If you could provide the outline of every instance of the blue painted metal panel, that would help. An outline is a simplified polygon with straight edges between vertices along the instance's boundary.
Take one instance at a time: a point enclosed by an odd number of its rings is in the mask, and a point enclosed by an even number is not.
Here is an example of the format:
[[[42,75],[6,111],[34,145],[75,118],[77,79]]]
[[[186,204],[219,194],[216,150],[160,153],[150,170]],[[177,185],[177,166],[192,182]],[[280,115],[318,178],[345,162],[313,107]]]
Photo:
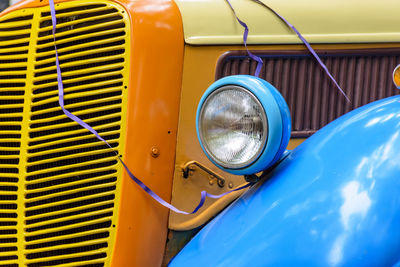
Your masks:
[[[188,245],[176,257],[169,266],[303,266],[392,266],[400,261],[400,97],[396,96],[372,103],[347,114],[320,130],[292,152],[269,176],[267,180],[251,189],[202,229]]]

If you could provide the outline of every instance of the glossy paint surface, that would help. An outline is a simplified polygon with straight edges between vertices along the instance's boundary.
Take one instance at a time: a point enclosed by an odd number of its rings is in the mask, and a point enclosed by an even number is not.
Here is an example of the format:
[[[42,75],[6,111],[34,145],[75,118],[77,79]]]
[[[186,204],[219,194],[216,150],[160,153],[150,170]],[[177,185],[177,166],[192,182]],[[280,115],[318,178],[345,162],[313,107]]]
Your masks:
[[[131,54],[131,71],[128,106],[126,152],[123,158],[132,172],[163,199],[170,202],[171,196],[175,154],[182,75],[184,45],[182,20],[178,8],[172,0],[121,0],[120,2],[126,9],[131,18],[132,39]],[[111,266],[124,267],[138,266],[157,267],[161,265],[167,239],[169,210],[158,203],[140,188],[125,172],[121,193],[119,217],[117,225],[116,240],[113,252]],[[151,157],[151,151],[154,146],[160,151],[158,157]]]
[[[264,182],[251,189],[205,227],[176,257],[169,266],[177,266],[393,266],[400,261],[400,97],[396,96],[370,104],[347,114],[322,129],[299,146],[268,176]]]
[[[294,1],[269,0],[263,1],[285,18],[299,30],[310,43],[349,43],[372,42],[392,42],[400,40],[398,24],[400,20],[398,13],[400,2],[395,0],[367,1],[362,4],[357,0],[342,0],[330,1],[310,0]],[[218,0],[176,0],[182,14],[186,43],[195,45],[226,44],[242,44],[243,29],[236,20],[226,1]],[[249,44],[278,44],[301,43],[296,35],[276,16],[270,11],[251,1],[231,0],[230,1],[240,19],[246,22],[249,28]]]

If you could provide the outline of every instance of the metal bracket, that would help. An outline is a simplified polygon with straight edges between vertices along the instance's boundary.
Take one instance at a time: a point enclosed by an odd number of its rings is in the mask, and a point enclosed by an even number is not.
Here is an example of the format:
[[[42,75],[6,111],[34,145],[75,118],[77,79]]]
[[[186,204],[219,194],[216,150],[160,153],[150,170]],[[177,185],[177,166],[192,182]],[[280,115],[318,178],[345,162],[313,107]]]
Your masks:
[[[219,187],[224,187],[225,183],[225,179],[214,172],[205,166],[200,163],[196,161],[190,161],[186,163],[182,166],[183,177],[185,178],[185,179],[189,177],[190,172],[196,170],[192,167],[194,166],[198,166],[197,167],[205,172],[209,175],[210,185],[213,179],[217,179],[217,183]]]

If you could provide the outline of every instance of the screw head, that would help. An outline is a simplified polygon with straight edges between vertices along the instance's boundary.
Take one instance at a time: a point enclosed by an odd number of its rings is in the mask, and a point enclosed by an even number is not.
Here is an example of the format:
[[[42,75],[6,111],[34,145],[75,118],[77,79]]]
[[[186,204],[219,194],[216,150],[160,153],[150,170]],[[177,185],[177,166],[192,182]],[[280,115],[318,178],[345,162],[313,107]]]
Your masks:
[[[155,158],[156,158],[160,155],[160,151],[158,147],[155,146],[151,148],[151,156]]]

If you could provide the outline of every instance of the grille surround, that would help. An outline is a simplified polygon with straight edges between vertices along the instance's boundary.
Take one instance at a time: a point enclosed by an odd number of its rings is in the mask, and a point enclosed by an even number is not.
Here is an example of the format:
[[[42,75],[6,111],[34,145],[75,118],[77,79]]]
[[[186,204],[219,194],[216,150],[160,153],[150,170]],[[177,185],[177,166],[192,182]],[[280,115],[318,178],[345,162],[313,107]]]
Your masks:
[[[110,264],[115,235],[123,170],[113,151],[87,131],[64,115],[58,104],[58,93],[50,11],[49,6],[12,11],[0,18],[0,131],[0,189],[1,193],[0,202],[0,265],[18,266],[87,265],[103,266]],[[64,84],[65,107],[97,130],[120,154],[124,154],[126,125],[127,90],[129,81],[130,33],[129,17],[121,6],[109,1],[84,1],[80,0],[55,4],[58,22],[56,36]],[[12,49],[12,53],[3,52]],[[12,66],[12,71],[7,70]]]

